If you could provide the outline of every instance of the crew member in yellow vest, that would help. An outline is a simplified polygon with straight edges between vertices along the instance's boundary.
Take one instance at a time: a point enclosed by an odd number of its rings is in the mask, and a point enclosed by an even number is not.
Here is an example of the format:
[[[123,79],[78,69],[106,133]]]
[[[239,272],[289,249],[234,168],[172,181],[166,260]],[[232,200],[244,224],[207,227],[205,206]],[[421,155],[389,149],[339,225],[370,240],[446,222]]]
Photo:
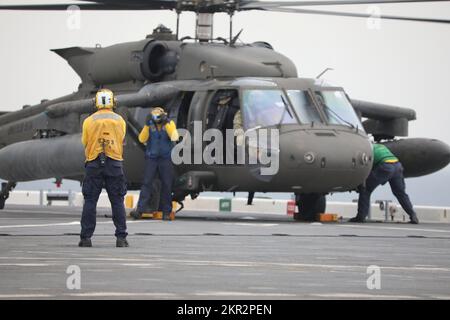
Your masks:
[[[397,157],[383,144],[373,144],[373,152],[374,158],[372,171],[366,181],[365,186],[360,192],[358,203],[358,211],[357,216],[349,220],[351,222],[364,222],[369,213],[370,207],[370,196],[377,186],[383,185],[387,182],[389,182],[392,191],[395,196],[404,210],[410,216],[410,223],[415,224],[419,223],[418,219],[408,195],[406,193],[403,172],[403,167]]]
[[[144,213],[151,197],[153,181],[158,172],[161,183],[160,198],[161,200],[160,207],[163,213],[163,220],[170,220],[170,214],[172,211],[172,193],[173,171],[173,166],[171,158],[171,153],[174,143],[179,139],[179,135],[175,123],[168,120],[167,115],[161,107],[157,107],[152,109],[151,113],[146,117],[146,123],[139,136],[139,141],[146,145],[144,177],[139,198],[137,209],[138,214]]]
[[[116,103],[113,92],[104,88],[96,93],[95,105],[98,110],[83,122],[82,135],[82,142],[85,148],[86,161],[85,166],[86,170],[82,188],[84,203],[81,221],[80,247],[92,247],[91,237],[93,236],[96,224],[96,206],[103,187],[107,190],[112,209],[112,218],[116,229],[115,233],[117,247],[128,247],[127,237],[126,214],[124,206],[124,197],[126,193],[126,183],[123,168],[123,147],[126,131],[126,124],[123,118],[112,110]]]

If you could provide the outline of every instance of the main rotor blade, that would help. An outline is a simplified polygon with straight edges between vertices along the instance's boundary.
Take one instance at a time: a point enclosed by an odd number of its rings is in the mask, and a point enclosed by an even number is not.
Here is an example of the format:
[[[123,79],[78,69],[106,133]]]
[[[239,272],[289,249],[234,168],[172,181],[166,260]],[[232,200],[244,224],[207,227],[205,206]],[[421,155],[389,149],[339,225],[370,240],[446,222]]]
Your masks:
[[[169,1],[158,0],[160,1],[145,1],[147,2],[135,1],[126,2],[124,1],[85,1],[86,3],[76,3],[54,4],[17,5],[0,5],[0,10],[17,10],[50,11],[66,11],[71,6],[76,6],[83,10],[102,10],[106,11],[113,10],[128,10],[132,11],[137,10],[156,10],[173,9],[177,7],[177,1],[173,0]]]
[[[408,3],[449,2],[450,0],[329,0],[319,1],[315,0],[297,1],[270,1],[266,2],[253,0],[236,0],[232,1],[218,0],[210,1],[192,0],[188,1],[174,0],[131,0],[127,1],[119,0],[100,0],[96,1],[84,0],[80,0],[86,3],[47,4],[21,5],[0,5],[0,10],[26,10],[59,11],[66,10],[71,6],[77,6],[81,9],[86,10],[128,10],[132,11],[139,10],[162,10],[167,9],[171,10],[176,9],[182,11],[215,12],[225,12],[251,10],[259,10],[289,7],[310,6],[347,5]]]
[[[33,5],[0,5],[0,10],[17,10],[48,11],[65,11],[72,6],[76,6],[83,10],[130,10],[128,6],[124,6],[96,4],[92,3],[92,4],[66,3],[68,4],[61,4],[53,5],[49,4]]]
[[[351,5],[374,4],[379,4],[412,3],[417,3],[440,2],[449,2],[449,0],[326,0],[322,1],[263,1],[241,1],[241,4],[239,6],[239,10],[265,9],[283,7],[310,6],[320,6]]]
[[[407,17],[399,16],[382,15],[378,16],[379,15],[357,13],[343,12],[331,11],[313,10],[305,9],[283,8],[275,8],[271,9],[261,9],[266,11],[281,12],[291,13],[310,14],[324,15],[337,16],[354,17],[361,18],[369,18],[378,19],[376,18],[392,20],[413,21],[420,22],[439,23],[450,24],[450,20],[446,19],[424,18]]]

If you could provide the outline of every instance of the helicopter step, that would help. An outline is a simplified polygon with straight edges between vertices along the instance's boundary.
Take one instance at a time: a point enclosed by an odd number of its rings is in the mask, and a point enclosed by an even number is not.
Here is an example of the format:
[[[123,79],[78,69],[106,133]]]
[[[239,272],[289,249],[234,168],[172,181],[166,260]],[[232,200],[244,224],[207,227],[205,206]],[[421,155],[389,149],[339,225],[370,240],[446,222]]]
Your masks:
[[[1,187],[0,196],[0,210],[4,209],[5,203],[6,201],[9,197],[9,193],[15,188],[16,184],[16,182],[4,182],[6,183],[2,183]]]
[[[296,205],[298,206],[299,212],[294,212],[293,216],[295,221],[319,221],[320,217],[319,215],[325,212],[326,208],[326,196],[322,194],[310,193],[312,194],[296,194]]]

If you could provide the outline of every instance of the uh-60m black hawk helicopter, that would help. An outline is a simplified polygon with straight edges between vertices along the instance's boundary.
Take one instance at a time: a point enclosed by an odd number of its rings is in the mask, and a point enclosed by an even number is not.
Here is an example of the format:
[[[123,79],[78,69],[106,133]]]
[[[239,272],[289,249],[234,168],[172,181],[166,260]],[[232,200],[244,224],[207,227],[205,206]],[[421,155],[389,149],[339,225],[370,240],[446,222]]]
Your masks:
[[[193,133],[196,122],[201,124],[201,132],[211,128],[223,131],[233,128],[234,115],[241,109],[244,130],[257,131],[266,128],[277,128],[279,133],[279,146],[274,150],[279,156],[279,171],[269,177],[261,175],[262,166],[243,164],[182,164],[177,166],[177,180],[175,184],[174,199],[180,201],[190,194],[193,198],[202,191],[294,192],[297,196],[299,211],[295,219],[307,218],[325,210],[325,195],[329,193],[351,191],[363,184],[372,167],[372,150],[368,134],[388,145],[404,165],[406,177],[416,177],[429,174],[446,166],[450,161],[450,149],[445,143],[432,139],[394,139],[408,134],[408,122],[416,118],[415,110],[352,99],[345,94],[344,88],[327,85],[319,79],[299,78],[294,63],[264,42],[238,44],[232,29],[232,17],[238,11],[261,10],[356,17],[370,17],[364,14],[306,9],[302,6],[423,2],[427,1],[401,0],[396,1],[370,0],[263,2],[259,1],[219,0],[189,1],[105,0],[76,2],[80,10],[174,10],[177,14],[177,29],[175,34],[161,26],[143,40],[104,47],[74,47],[52,50],[67,61],[82,80],[77,93],[0,115],[0,178],[6,180],[1,191],[1,207],[17,182],[50,178],[82,180],[84,172],[84,156],[80,135],[82,121],[93,111],[92,98],[99,88],[108,88],[116,92],[118,104],[117,111],[123,115],[128,125],[124,159],[124,165],[129,189],[139,189],[142,179],[143,151],[137,137],[150,107],[163,105],[178,127]],[[179,16],[184,11],[192,11],[197,13],[196,34],[194,38],[178,38]],[[213,14],[219,12],[229,13],[230,18],[230,38],[212,38]],[[34,5],[0,5],[0,10],[66,10],[70,4],[38,4]],[[449,24],[450,20],[417,18],[397,16],[379,16],[383,19]],[[270,111],[271,117],[254,117]],[[202,140],[200,147],[202,151],[209,143]],[[218,107],[225,96],[227,103]],[[264,103],[256,101],[262,94]]]

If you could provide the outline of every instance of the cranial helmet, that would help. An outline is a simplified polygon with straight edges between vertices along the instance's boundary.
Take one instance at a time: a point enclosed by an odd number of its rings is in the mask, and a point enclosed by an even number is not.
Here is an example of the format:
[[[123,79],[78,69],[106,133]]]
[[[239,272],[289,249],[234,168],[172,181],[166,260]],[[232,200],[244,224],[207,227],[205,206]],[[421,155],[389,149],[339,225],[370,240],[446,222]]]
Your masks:
[[[97,92],[95,99],[95,105],[97,109],[112,109],[114,108],[116,104],[116,100],[112,91],[108,89],[102,89]]]
[[[152,120],[156,123],[157,123],[161,122],[162,118],[165,113],[163,108],[159,107],[154,107],[151,112]]]

